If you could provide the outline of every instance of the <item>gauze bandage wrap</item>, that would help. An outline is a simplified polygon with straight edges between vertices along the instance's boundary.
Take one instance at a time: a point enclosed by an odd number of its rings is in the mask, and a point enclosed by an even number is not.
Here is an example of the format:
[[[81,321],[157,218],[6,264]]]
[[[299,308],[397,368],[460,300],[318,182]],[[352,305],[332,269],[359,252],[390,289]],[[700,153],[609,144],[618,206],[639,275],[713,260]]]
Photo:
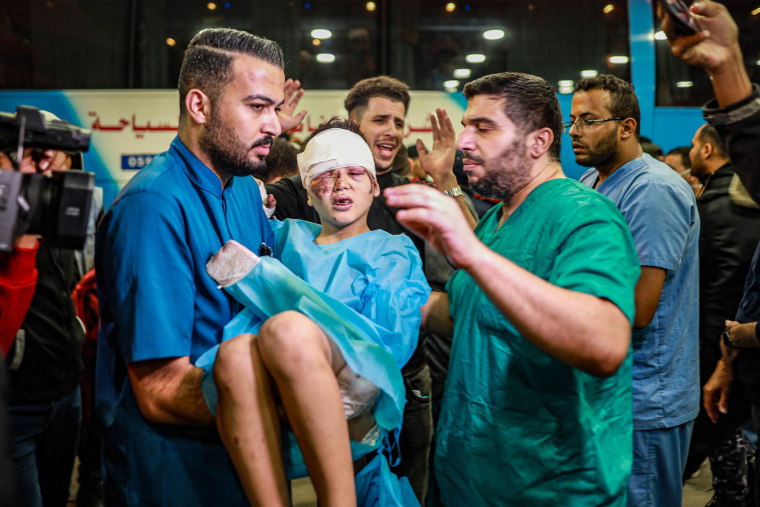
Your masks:
[[[362,167],[368,170],[373,179],[376,178],[375,164],[370,148],[362,137],[348,130],[339,128],[334,128],[323,131],[309,140],[304,151],[297,155],[297,159],[302,183],[307,189],[311,181],[322,173],[335,169],[349,167]]]

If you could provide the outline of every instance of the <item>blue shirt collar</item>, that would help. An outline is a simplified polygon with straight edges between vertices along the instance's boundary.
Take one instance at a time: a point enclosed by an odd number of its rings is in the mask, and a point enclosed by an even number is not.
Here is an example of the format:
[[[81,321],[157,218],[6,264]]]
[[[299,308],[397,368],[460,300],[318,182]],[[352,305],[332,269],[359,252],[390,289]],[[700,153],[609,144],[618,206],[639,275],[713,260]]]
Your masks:
[[[193,153],[184,144],[177,135],[173,140],[170,147],[170,152],[174,152],[177,155],[185,162],[184,167],[189,179],[192,183],[214,195],[221,199],[223,191],[222,185],[218,176]],[[226,189],[231,189],[234,183],[235,178],[232,176]]]

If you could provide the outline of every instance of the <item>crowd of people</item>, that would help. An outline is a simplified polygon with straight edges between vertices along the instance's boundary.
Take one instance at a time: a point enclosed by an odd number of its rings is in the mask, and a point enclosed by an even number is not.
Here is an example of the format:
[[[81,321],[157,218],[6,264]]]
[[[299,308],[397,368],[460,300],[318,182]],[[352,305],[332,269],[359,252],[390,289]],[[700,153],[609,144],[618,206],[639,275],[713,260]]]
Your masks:
[[[127,184],[99,221],[92,274],[71,250],[53,247],[37,234],[19,235],[10,253],[0,253],[1,326],[0,409],[0,495],[10,505],[65,506],[76,453],[102,483],[86,488],[105,505],[290,505],[289,480],[310,476],[320,506],[386,505],[681,505],[683,482],[709,457],[715,492],[711,505],[755,505],[752,451],[743,430],[748,420],[760,431],[760,262],[760,173],[753,162],[760,151],[760,88],[749,81],[742,59],[736,26],[722,4],[701,0],[690,7],[703,31],[675,37],[667,13],[658,12],[674,55],[710,74],[716,98],[704,107],[705,123],[695,132],[690,146],[663,152],[640,137],[641,119],[634,86],[610,74],[579,80],[565,119],[552,86],[540,77],[511,71],[479,77],[463,87],[467,104],[458,138],[446,110],[431,111],[432,146],[419,142],[407,152],[402,142],[410,99],[408,85],[390,76],[378,76],[356,82],[344,100],[348,118],[327,120],[297,148],[282,138],[305,118],[296,111],[303,88],[285,75],[283,50],[273,41],[233,29],[203,29],[189,42],[179,75],[180,123],[177,137]],[[98,326],[94,405],[98,423],[85,440],[97,442],[95,458],[78,447],[83,411],[91,402],[80,393],[83,341]],[[17,161],[0,152],[0,168],[36,172],[67,169],[73,159],[64,152],[28,150]],[[83,325],[70,294],[97,280],[97,317]],[[559,155],[564,133],[578,164],[589,168],[578,181],[564,176]]]

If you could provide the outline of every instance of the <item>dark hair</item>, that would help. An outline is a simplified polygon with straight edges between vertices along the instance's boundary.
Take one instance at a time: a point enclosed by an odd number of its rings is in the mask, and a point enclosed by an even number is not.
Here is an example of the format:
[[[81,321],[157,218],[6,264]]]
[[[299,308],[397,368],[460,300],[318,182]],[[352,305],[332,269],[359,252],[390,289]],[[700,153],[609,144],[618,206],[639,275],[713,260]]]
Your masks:
[[[328,120],[320,124],[305,141],[302,146],[302,149],[305,149],[310,140],[320,133],[327,130],[335,128],[345,129],[358,135],[366,142],[366,140],[361,132],[357,123],[351,119],[344,119],[337,117],[333,117]]]
[[[223,88],[233,77],[230,70],[234,57],[241,55],[251,56],[278,67],[284,70],[284,59],[282,50],[276,42],[242,31],[229,28],[215,28],[200,31],[192,39],[186,48],[180,71],[178,87],[180,102],[180,118],[187,113],[184,102],[189,91],[195,88],[200,89],[214,101],[221,96]]]
[[[660,146],[650,141],[641,141],[640,144],[644,152],[650,155],[655,158],[664,157],[664,152]]]
[[[279,179],[288,177],[299,173],[297,158],[297,154],[298,150],[289,142],[280,138],[275,138],[269,153],[266,157],[266,176],[262,178],[265,183],[269,183]]]
[[[487,75],[466,84],[463,91],[464,96],[468,99],[480,94],[497,95],[505,99],[505,115],[525,134],[544,127],[551,129],[554,138],[549,150],[550,158],[555,161],[559,161],[561,146],[561,138],[564,128],[560,106],[554,88],[544,79],[534,75],[512,72]]]
[[[630,83],[610,74],[601,74],[593,78],[584,78],[577,81],[575,91],[587,91],[595,89],[600,89],[606,91],[610,94],[610,102],[608,108],[613,117],[632,118],[636,121],[635,136],[637,140],[640,138],[640,110],[637,97],[634,90],[634,86]]]
[[[699,138],[702,142],[711,144],[719,156],[723,158],[728,158],[728,157],[725,145],[718,132],[711,124],[706,124],[700,129]]]
[[[674,148],[667,152],[666,156],[673,155],[679,155],[681,158],[681,162],[684,167],[689,168],[691,167],[691,163],[690,159],[689,154],[691,147],[689,146],[681,146]]]
[[[364,79],[358,82],[351,88],[344,102],[344,106],[350,115],[357,108],[366,108],[368,104],[369,99],[373,97],[383,97],[403,103],[405,115],[408,110],[410,99],[408,85],[399,80],[389,76],[382,75],[375,77]],[[363,111],[358,114],[359,118],[363,113]]]

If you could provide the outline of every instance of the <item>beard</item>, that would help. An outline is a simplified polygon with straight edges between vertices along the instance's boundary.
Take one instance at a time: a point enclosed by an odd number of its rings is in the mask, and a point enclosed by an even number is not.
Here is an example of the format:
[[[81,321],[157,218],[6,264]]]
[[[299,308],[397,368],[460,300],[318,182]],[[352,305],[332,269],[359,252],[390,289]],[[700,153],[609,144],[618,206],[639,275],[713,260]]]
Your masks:
[[[531,181],[531,161],[525,154],[525,139],[516,139],[491,162],[486,163],[483,159],[465,154],[465,158],[472,160],[483,167],[484,175],[478,179],[477,183],[471,183],[471,188],[480,195],[490,198],[495,198],[508,202]]]
[[[208,156],[215,170],[223,172],[232,176],[254,176],[261,179],[266,173],[266,163],[264,157],[249,158],[249,152],[259,145],[272,146],[273,142],[272,136],[265,135],[249,146],[244,145],[236,135],[235,131],[223,123],[218,112],[212,110],[212,115],[207,127],[199,139],[199,146]]]
[[[601,139],[593,148],[586,145],[588,151],[585,156],[576,156],[576,163],[585,167],[597,167],[605,164],[614,158],[617,151],[617,131],[613,130],[607,137]]]

